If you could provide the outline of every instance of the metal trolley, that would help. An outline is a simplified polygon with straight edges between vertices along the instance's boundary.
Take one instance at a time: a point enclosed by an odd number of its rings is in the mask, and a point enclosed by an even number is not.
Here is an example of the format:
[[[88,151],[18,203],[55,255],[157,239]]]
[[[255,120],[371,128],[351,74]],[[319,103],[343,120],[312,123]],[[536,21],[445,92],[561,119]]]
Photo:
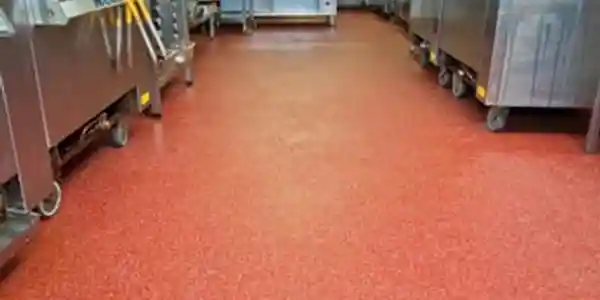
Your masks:
[[[489,108],[486,123],[487,130],[495,131],[502,130],[506,125],[510,107],[573,108],[591,108],[594,99],[599,71],[595,50],[599,48],[593,31],[599,29],[597,17],[600,13],[600,2],[593,0],[492,0],[480,1],[458,0],[443,0],[441,12],[437,21],[439,25],[438,51],[433,53],[433,62],[440,66],[440,76],[445,87],[450,77],[452,92],[459,99],[474,91],[476,98]]]

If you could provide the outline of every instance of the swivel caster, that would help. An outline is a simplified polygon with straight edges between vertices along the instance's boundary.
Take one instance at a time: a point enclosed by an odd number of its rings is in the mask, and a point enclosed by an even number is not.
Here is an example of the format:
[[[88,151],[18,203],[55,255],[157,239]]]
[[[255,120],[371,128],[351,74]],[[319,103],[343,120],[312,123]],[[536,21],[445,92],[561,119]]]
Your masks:
[[[438,85],[439,85],[445,89],[448,89],[452,87],[452,83],[453,77],[452,73],[446,68],[444,67],[440,67],[437,79]]]
[[[509,115],[510,109],[507,107],[503,107],[493,106],[488,109],[486,120],[486,129],[492,132],[496,132],[500,131],[504,129],[507,123],[507,119]]]
[[[125,121],[120,120],[110,129],[109,134],[109,142],[112,147],[117,148],[122,148],[127,144],[129,136],[129,129]]]
[[[452,74],[452,93],[457,99],[461,99],[467,96],[468,89],[468,85],[467,84],[461,75],[460,75],[457,71]]]
[[[56,180],[53,184],[53,189],[52,193],[39,204],[35,209],[36,212],[39,213],[42,219],[49,219],[57,214],[61,205],[62,199],[62,190],[59,183]]]

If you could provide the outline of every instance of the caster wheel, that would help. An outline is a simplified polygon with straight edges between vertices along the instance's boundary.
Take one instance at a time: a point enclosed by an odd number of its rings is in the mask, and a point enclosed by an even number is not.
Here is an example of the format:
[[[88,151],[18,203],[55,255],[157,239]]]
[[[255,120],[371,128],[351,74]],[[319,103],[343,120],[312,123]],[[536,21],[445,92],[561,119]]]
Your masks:
[[[463,80],[462,76],[457,73],[459,72],[454,72],[452,75],[452,93],[457,99],[461,99],[467,96],[468,87],[467,83]]]
[[[420,67],[424,69],[428,67],[429,65],[429,51],[425,48],[421,48],[420,46],[417,50],[417,59]]]
[[[446,89],[448,89],[452,87],[452,74],[448,69],[444,68],[440,68],[437,79],[438,84],[442,87]]]
[[[59,183],[55,181],[53,184],[53,190],[51,194],[46,198],[36,207],[35,211],[40,214],[43,219],[49,219],[57,214],[61,204],[62,200],[62,190]]]
[[[123,147],[127,144],[129,135],[129,129],[125,122],[121,121],[118,122],[118,123],[113,126],[110,130],[109,135],[110,141],[110,145],[115,148],[119,148]]]
[[[486,122],[486,129],[492,132],[496,132],[500,131],[504,129],[507,123],[507,119],[509,115],[509,108],[505,107],[489,107]]]

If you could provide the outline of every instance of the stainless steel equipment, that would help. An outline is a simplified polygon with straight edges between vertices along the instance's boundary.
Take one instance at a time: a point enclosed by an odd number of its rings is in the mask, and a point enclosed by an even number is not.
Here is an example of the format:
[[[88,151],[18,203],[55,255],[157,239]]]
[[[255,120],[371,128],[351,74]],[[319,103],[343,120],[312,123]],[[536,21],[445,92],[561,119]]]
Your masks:
[[[45,137],[39,139],[45,142],[46,155],[50,149],[55,176],[60,177],[60,167],[100,135],[108,131],[111,145],[118,147],[123,146],[128,142],[128,133],[125,115],[136,107],[141,110],[148,108],[151,113],[160,114],[162,110],[160,95],[155,72],[155,66],[149,58],[143,39],[143,28],[135,27],[134,21],[141,19],[126,8],[126,2],[120,1],[99,3],[92,0],[68,0],[59,2],[48,0],[34,2],[29,9],[35,25],[30,36],[31,50],[39,94],[39,102],[36,106],[41,106]],[[45,217],[55,211],[40,211]]]
[[[489,130],[496,131],[505,127],[510,107],[579,108],[588,108],[593,105],[600,65],[594,51],[600,48],[594,34],[599,27],[600,2],[595,0],[488,0],[484,1],[462,0],[444,0],[441,17],[440,56],[439,63],[453,70],[452,81],[453,94],[458,97],[464,97],[471,87],[475,90],[476,97],[489,108],[486,125]]]
[[[15,254],[17,250],[27,242],[37,227],[39,216],[31,211],[38,206],[43,211],[48,203],[53,209],[61,199],[60,186],[53,183],[52,171],[45,143],[42,116],[39,104],[34,71],[30,49],[30,37],[33,25],[28,20],[26,1],[20,0],[0,0],[0,97],[2,102],[0,106],[0,265],[2,265]]]

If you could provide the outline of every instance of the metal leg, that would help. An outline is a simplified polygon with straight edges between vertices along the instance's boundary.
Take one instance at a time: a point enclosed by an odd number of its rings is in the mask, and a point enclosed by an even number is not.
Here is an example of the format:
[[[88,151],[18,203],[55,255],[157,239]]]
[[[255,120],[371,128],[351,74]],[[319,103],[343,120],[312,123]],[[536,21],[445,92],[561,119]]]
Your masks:
[[[331,15],[327,17],[328,22],[329,26],[333,27],[336,26],[336,17],[335,15]]]
[[[594,104],[592,111],[585,143],[585,151],[588,153],[597,153],[599,149],[600,122],[600,86],[599,86]]]
[[[191,62],[186,62],[186,66],[184,72],[184,76],[186,84],[189,86],[193,85],[194,81],[193,71]]]
[[[215,37],[216,27],[215,29],[216,25],[215,14],[214,14],[209,18],[208,23],[208,33],[210,38],[212,39]]]
[[[161,117],[163,113],[162,101],[160,92],[157,87],[149,91],[150,95],[150,105],[148,109],[148,113],[152,116],[159,117]],[[139,95],[139,89],[138,91],[138,99],[140,99],[141,95]]]

